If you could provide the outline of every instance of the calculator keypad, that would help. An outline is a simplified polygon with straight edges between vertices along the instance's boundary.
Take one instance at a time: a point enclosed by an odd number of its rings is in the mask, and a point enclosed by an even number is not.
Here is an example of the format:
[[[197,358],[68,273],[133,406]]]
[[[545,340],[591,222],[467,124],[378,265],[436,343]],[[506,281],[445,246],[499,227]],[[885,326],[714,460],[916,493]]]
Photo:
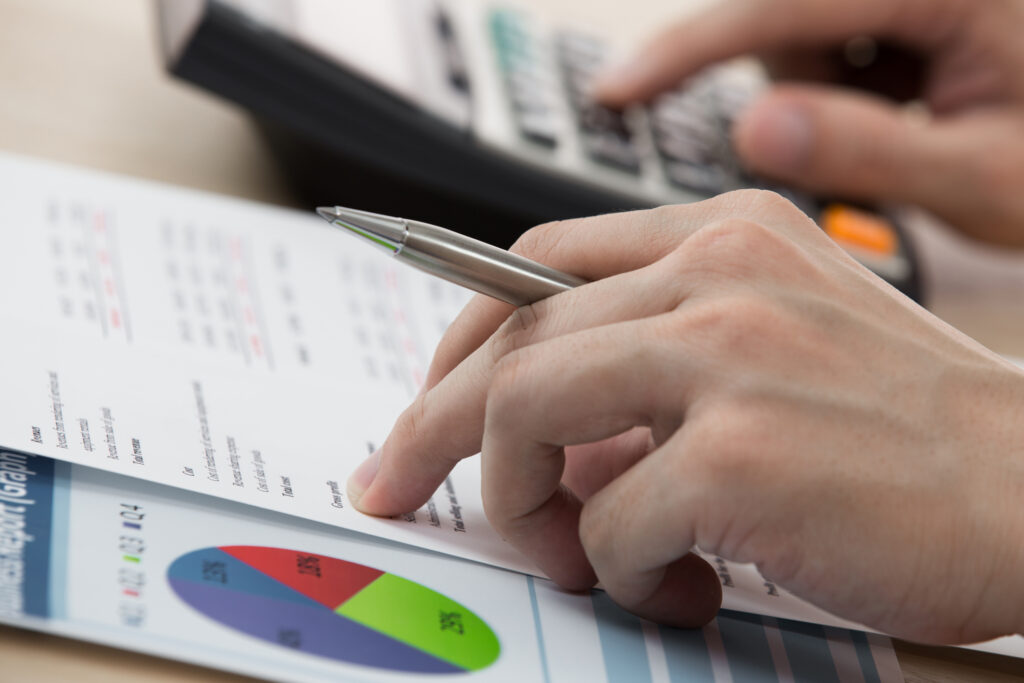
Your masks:
[[[812,216],[819,212],[818,202],[810,196],[751,177],[742,169],[731,143],[731,131],[736,116],[755,98],[763,83],[752,73],[724,67],[712,68],[684,83],[680,88],[658,96],[639,116],[631,117],[598,104],[589,97],[589,84],[607,59],[608,49],[604,42],[588,34],[562,29],[548,41],[527,15],[513,9],[494,9],[490,14],[491,33],[514,121],[523,139],[553,150],[559,143],[560,119],[567,110],[572,115],[581,149],[588,158],[603,165],[639,177],[642,171],[651,171],[658,163],[644,164],[645,152],[659,162],[664,179],[669,185],[699,194],[712,195],[742,187],[760,187],[780,192]],[[636,141],[642,135],[652,143],[641,150]]]
[[[691,78],[678,89],[662,94],[645,107],[634,107],[626,114],[603,107],[589,97],[590,83],[609,56],[604,41],[577,31],[542,32],[519,10],[496,8],[490,14],[491,34],[514,121],[522,139],[555,153],[561,163],[575,156],[574,141],[586,159],[623,174],[624,184],[665,191],[674,186],[692,196],[710,196],[740,188],[763,188],[781,194],[822,225],[826,232],[855,258],[892,283],[906,285],[912,269],[895,228],[879,216],[841,205],[830,204],[809,194],[750,175],[741,166],[730,139],[736,117],[753,101],[765,83],[755,70],[726,65],[711,68]]]
[[[558,145],[558,120],[564,110],[570,111],[583,155],[599,164],[638,176],[644,168],[644,155],[638,147],[638,124],[653,143],[653,154],[660,162],[666,182],[673,186],[703,194],[712,194],[755,184],[742,173],[729,141],[733,118],[755,93],[748,81],[727,78],[715,70],[694,79],[679,90],[662,95],[635,119],[594,102],[589,95],[590,83],[607,59],[608,49],[604,41],[577,31],[560,31],[548,42],[523,13],[509,9],[494,9],[490,16],[491,33],[515,125],[524,139],[552,149]],[[563,104],[554,100],[563,97]]]

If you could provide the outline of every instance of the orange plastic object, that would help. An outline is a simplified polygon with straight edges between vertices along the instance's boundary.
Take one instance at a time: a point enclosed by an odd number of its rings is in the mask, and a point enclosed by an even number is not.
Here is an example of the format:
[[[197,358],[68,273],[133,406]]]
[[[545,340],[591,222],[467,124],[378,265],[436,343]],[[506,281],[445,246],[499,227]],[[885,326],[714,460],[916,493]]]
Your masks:
[[[842,246],[852,246],[886,256],[895,254],[898,247],[898,238],[892,225],[886,218],[841,204],[829,204],[822,213],[822,227],[829,236]]]

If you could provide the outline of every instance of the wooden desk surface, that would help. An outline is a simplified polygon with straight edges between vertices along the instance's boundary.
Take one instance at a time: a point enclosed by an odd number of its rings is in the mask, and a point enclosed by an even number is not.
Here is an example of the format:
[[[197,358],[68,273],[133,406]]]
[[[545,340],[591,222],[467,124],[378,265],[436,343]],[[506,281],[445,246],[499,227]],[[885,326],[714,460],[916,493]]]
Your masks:
[[[69,0],[0,0],[0,150],[18,152],[278,204],[295,203],[253,125],[241,111],[190,86],[169,80],[158,63],[151,3],[125,0],[102,0],[86,3]],[[938,314],[999,352],[1024,356],[1024,259],[989,253],[923,228],[918,238],[927,261],[926,274],[934,294],[931,306]],[[6,679],[40,681],[229,681],[245,679],[179,663],[0,626],[0,655]],[[978,683],[1022,680],[1024,661],[948,648],[930,648],[900,643],[896,646],[907,681],[967,681]],[[630,40],[655,26],[681,3],[674,0],[648,0],[650,11],[636,12],[636,4],[609,0],[527,0],[551,13],[587,17],[590,24]]]

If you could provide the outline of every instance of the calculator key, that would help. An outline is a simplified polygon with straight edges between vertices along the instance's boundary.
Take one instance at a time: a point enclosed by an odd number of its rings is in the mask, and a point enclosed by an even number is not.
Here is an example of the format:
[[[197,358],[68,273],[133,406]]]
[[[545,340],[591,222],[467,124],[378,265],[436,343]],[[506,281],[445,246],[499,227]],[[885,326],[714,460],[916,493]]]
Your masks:
[[[605,133],[611,136],[629,140],[630,132],[626,126],[623,116],[619,113],[597,104],[587,102],[581,104],[578,116],[580,125],[584,130],[597,133]]]
[[[554,85],[550,76],[545,73],[545,68],[540,57],[541,47],[525,20],[513,11],[499,9],[492,12],[490,16],[491,34],[516,127],[522,137],[541,146],[553,148],[558,144],[558,128],[553,99]]]
[[[557,131],[554,121],[547,111],[532,112],[527,110],[518,112],[518,125],[520,132],[524,137],[544,146],[553,147],[557,145]]]
[[[709,88],[704,83],[697,83],[684,90],[662,96],[652,104],[649,115],[654,144],[669,182],[679,187],[706,193],[715,193],[730,189],[734,183],[736,166],[728,146],[728,139],[724,136],[721,122],[715,111]]]
[[[842,204],[831,204],[824,208],[821,219],[821,226],[829,236],[840,245],[866,251],[880,257],[892,256],[898,252],[898,238],[894,227],[888,220],[878,215]]]
[[[435,17],[435,26],[442,45],[444,58],[448,74],[448,83],[457,91],[468,94],[470,89],[468,71],[453,25],[447,14],[439,8]]]
[[[709,166],[677,161],[664,161],[663,166],[666,177],[674,186],[707,194],[716,194],[721,192],[730,185],[730,176],[720,168]]]
[[[640,157],[629,132],[622,133],[626,126],[621,120],[609,119],[606,108],[593,105],[578,114],[581,130],[581,143],[587,155],[595,161],[635,174],[640,172]]]
[[[603,43],[582,34],[566,32],[560,34],[556,42],[556,54],[563,76],[570,106],[575,117],[580,136],[580,141],[586,155],[597,162],[634,174],[640,172],[640,156],[635,146],[632,132],[627,124],[623,114],[598,104],[591,100],[588,94],[590,83],[605,59],[606,49]]]

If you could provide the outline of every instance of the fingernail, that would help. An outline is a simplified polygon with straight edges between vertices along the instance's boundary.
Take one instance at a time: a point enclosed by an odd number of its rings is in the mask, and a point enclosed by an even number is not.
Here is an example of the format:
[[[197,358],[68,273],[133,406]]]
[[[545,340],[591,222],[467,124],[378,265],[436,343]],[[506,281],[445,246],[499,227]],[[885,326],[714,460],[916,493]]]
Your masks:
[[[605,96],[613,94],[617,90],[638,80],[642,66],[641,62],[635,58],[631,58],[610,65],[601,70],[590,83],[588,94],[595,99],[601,99]]]
[[[772,173],[791,173],[805,168],[810,159],[813,142],[813,128],[811,119],[805,108],[793,103],[764,102],[756,104],[743,115],[737,125],[737,142],[746,162],[757,171]]]
[[[347,483],[347,494],[349,499],[353,505],[357,505],[359,500],[372,483],[376,475],[379,470],[381,458],[381,450],[378,448],[363,462],[355,469],[349,477]]]

